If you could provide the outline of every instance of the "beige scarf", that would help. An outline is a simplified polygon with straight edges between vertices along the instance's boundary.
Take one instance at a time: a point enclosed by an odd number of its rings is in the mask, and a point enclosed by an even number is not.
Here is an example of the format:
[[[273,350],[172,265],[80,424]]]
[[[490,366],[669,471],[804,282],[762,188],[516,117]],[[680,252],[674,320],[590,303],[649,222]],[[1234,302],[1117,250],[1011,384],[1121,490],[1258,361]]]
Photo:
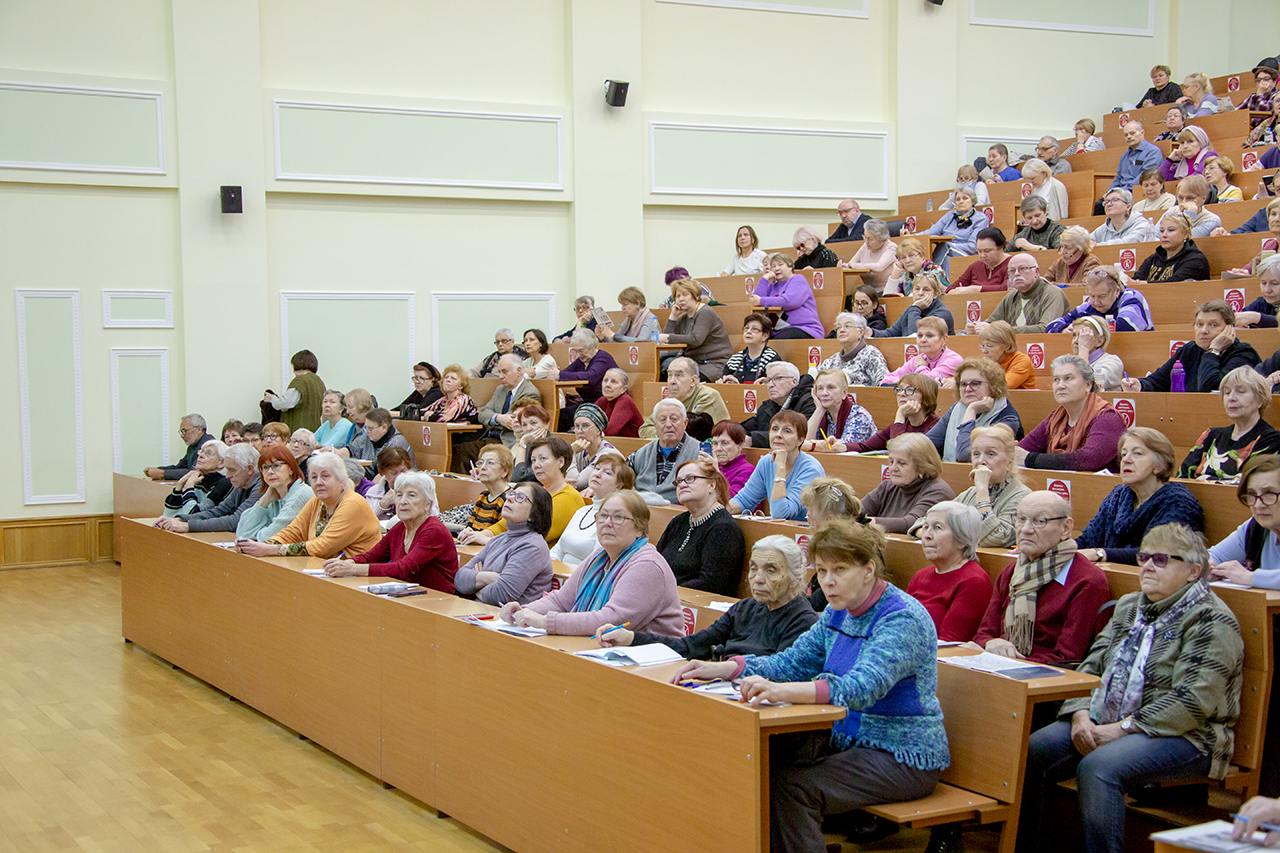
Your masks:
[[[1030,655],[1033,645],[1038,591],[1047,584],[1073,560],[1078,549],[1074,539],[1067,539],[1036,559],[1030,561],[1020,554],[1013,570],[1004,620],[1004,637],[1024,656]]]

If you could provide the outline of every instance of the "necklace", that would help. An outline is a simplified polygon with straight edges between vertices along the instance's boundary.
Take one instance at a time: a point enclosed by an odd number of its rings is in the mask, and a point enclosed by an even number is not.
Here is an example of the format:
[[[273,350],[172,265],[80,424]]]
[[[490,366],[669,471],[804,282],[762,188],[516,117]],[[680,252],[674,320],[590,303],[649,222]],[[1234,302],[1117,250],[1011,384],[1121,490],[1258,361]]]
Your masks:
[[[706,515],[696,521],[690,513],[690,526],[686,533],[680,549],[682,551],[688,546],[691,535],[693,531],[715,515],[725,507],[717,503]]]

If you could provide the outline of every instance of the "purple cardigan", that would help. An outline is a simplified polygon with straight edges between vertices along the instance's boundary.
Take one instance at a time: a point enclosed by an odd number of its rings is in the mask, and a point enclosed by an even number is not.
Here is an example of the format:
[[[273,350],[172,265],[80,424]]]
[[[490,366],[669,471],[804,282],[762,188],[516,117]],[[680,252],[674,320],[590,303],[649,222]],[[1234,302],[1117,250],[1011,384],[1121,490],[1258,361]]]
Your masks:
[[[549,634],[590,636],[604,623],[621,624],[631,621],[630,630],[674,637],[684,636],[683,615],[675,578],[669,565],[653,545],[647,543],[636,552],[619,573],[608,602],[602,609],[582,612],[571,612],[585,569],[599,552],[599,548],[581,562],[561,588],[527,605],[527,609],[546,616],[546,629]]]
[[[617,364],[610,354],[602,350],[598,350],[591,360],[583,369],[581,360],[576,360],[560,371],[559,379],[566,381],[586,381],[586,385],[573,389],[573,393],[577,393],[583,400],[593,401],[602,396],[601,385],[604,374],[610,369],[616,368]]]
[[[815,296],[806,278],[799,274],[795,274],[786,281],[780,284],[761,278],[752,292],[758,296],[762,307],[778,307],[787,313],[787,322],[792,326],[798,328],[819,339],[825,337],[825,330],[818,315]]]

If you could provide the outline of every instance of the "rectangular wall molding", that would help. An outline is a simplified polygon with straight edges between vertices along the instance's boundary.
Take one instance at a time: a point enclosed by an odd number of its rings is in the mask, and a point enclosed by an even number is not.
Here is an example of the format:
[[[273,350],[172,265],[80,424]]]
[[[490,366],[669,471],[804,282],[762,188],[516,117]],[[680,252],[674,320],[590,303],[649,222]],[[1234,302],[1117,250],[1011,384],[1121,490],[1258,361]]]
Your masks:
[[[173,291],[113,290],[103,290],[102,295],[103,328],[174,328],[174,304]]]
[[[279,394],[294,376],[290,361],[294,352],[304,348],[312,350],[318,358],[321,376],[333,387],[346,391],[360,383],[377,396],[380,391],[366,383],[403,376],[404,380],[395,387],[408,384],[411,366],[417,359],[416,295],[412,292],[361,292],[281,291],[280,296],[281,387],[272,389]],[[394,351],[396,335],[403,329],[405,350]],[[298,320],[307,337],[291,332],[292,320]],[[344,375],[337,367],[350,365],[350,375]],[[339,342],[333,347],[325,348],[331,340]]]
[[[145,175],[166,175],[163,96],[161,92],[40,85],[0,80],[0,114],[6,118],[0,124],[0,168]]]
[[[28,505],[82,503],[86,501],[83,383],[80,299],[79,290],[20,290],[15,291],[18,355],[19,407],[24,504]],[[39,401],[39,410],[32,411],[32,400]]]
[[[995,133],[997,134],[984,134],[962,135],[960,142],[960,163],[972,163],[975,158],[979,156],[985,157],[989,148],[996,143],[1004,143],[1010,150],[1035,156],[1035,149],[1039,142],[1040,137],[1021,137]],[[1073,139],[1063,143],[1064,150]]]
[[[112,418],[113,471],[126,474],[124,460],[124,439],[126,432],[122,424],[121,364],[132,360],[149,359],[158,359],[159,379],[159,407],[154,414],[158,419],[159,450],[157,458],[167,465],[173,461],[171,435],[174,429],[171,419],[170,403],[169,348],[114,348],[110,348],[110,387]],[[211,425],[210,432],[217,428]],[[133,401],[131,408],[138,405]]]
[[[1035,3],[1024,0],[970,0],[970,23],[975,25],[1046,30],[1151,37],[1155,36],[1156,0],[1130,0],[1118,3],[1113,0],[1075,0],[1069,3]]]
[[[564,191],[564,117],[555,115],[421,109],[280,100],[273,100],[274,177],[279,180],[465,187]]]
[[[556,294],[552,292],[501,293],[497,292],[433,292],[431,298],[432,362],[441,368],[441,352],[446,351],[466,367],[471,367],[494,350],[487,336],[499,328],[510,327],[518,343],[524,329],[542,323],[538,320],[540,304],[544,308],[549,339],[556,334]],[[457,327],[453,315],[456,311],[460,318],[469,317],[473,322]],[[460,335],[455,342],[442,328]],[[447,340],[447,346],[442,346],[442,340]]]
[[[812,0],[803,4],[779,2],[754,2],[754,0],[658,0],[658,2],[676,5],[708,6],[733,9],[778,12],[797,14],[869,19],[870,15],[870,0]]]

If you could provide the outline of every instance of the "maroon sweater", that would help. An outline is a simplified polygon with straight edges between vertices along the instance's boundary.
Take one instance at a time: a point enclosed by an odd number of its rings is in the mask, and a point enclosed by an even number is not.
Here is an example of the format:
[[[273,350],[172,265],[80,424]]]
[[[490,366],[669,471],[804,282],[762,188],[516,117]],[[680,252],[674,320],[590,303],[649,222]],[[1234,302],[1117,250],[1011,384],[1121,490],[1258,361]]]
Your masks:
[[[1005,259],[993,269],[989,269],[985,263],[980,261],[970,264],[960,275],[951,288],[979,285],[982,291],[1004,291],[1008,289],[1008,265],[1012,255],[1006,255]]]
[[[417,584],[451,594],[455,592],[454,577],[458,569],[458,558],[454,540],[439,518],[432,516],[418,527],[408,553],[404,547],[405,525],[398,521],[369,552],[353,557],[354,563],[368,565],[370,577],[383,576]]]
[[[901,423],[894,422],[862,442],[849,442],[844,445],[847,452],[867,452],[885,450],[889,440],[906,433],[926,433],[939,421],[939,416],[936,411],[927,417],[919,427],[914,427],[909,423],[905,421]]]
[[[623,393],[612,402],[601,396],[595,403],[602,409],[608,419],[605,435],[634,438],[638,438],[638,429],[643,423],[644,419],[633,399],[628,393]]]
[[[956,569],[940,575],[934,566],[929,566],[916,572],[908,582],[907,592],[921,603],[934,621],[940,641],[967,642],[973,639],[991,599],[992,583],[985,570],[973,559]]]

